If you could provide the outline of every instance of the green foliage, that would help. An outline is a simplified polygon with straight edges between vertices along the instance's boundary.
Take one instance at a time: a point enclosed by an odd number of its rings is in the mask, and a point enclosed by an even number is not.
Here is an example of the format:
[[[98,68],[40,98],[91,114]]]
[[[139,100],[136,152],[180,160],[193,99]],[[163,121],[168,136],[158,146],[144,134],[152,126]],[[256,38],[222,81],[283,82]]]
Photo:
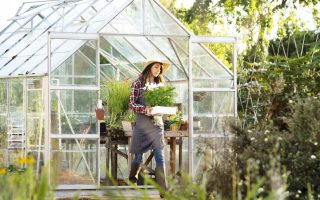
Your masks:
[[[282,124],[282,118],[288,111],[289,102],[293,101],[297,97],[303,97],[316,96],[320,91],[320,66],[320,49],[316,42],[316,35],[312,32],[298,32],[288,37],[271,41],[269,49],[269,56],[266,57],[266,60],[259,60],[255,62],[243,62],[243,69],[239,75],[239,79],[245,82],[240,85],[241,92],[239,92],[239,114],[247,125],[254,124],[254,120],[261,121],[267,120]],[[243,106],[249,96],[252,104],[248,110],[243,110]],[[256,110],[258,115],[254,117]]]
[[[37,180],[35,171],[30,167],[23,169],[17,168],[13,166],[4,174],[0,174],[0,186],[1,190],[0,195],[0,199],[8,199],[23,200],[28,199],[41,200],[54,199],[53,194],[48,184],[48,178],[46,169],[43,171],[41,176]]]
[[[315,196],[320,195],[320,177],[318,170],[320,167],[320,152],[317,150],[320,143],[320,102],[318,98],[309,98],[301,99],[296,103],[290,106],[291,112],[287,113],[283,120],[287,125],[287,130],[280,130],[278,126],[273,124],[250,130],[248,129],[235,129],[235,138],[232,145],[236,158],[237,168],[240,173],[240,177],[244,180],[248,180],[244,175],[249,164],[248,161],[251,160],[257,164],[258,173],[251,177],[251,179],[256,179],[259,177],[268,176],[268,172],[273,166],[270,157],[276,159],[281,167],[282,172],[288,171],[289,175],[287,180],[288,184],[288,189],[292,196],[299,195],[300,198],[306,198],[309,190],[313,191]],[[266,183],[271,188],[273,182],[267,181]],[[310,184],[311,189],[308,189],[308,184]],[[250,165],[252,166],[252,161]]]
[[[159,106],[173,106],[175,102],[174,103],[174,99],[175,91],[174,93],[175,87],[171,86],[160,86],[149,90],[148,88],[145,92],[145,95],[146,105],[150,107]]]
[[[107,125],[111,127],[120,127],[121,125],[121,119],[126,113],[129,109],[129,104],[128,106],[130,94],[130,82],[128,81],[106,81],[101,84],[101,96],[104,102],[107,106],[107,113],[108,117],[106,121],[107,121]]]

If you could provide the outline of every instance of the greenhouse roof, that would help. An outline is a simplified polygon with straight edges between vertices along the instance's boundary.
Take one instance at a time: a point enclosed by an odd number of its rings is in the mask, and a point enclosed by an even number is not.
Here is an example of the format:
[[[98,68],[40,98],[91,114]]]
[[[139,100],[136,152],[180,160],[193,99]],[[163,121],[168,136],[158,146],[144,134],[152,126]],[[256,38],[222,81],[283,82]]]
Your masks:
[[[100,34],[100,54],[104,57],[114,66],[126,68],[128,73],[137,74],[141,69],[141,63],[147,58],[155,56],[168,60],[176,67],[178,73],[187,74],[188,58],[188,42],[178,42],[180,37],[187,41],[191,34],[177,19],[156,0],[51,0],[47,1],[29,2],[22,5],[15,17],[11,18],[11,23],[0,33],[0,77],[6,77],[23,75],[44,74],[48,72],[48,32],[67,33],[73,33]],[[208,78],[214,76],[231,77],[231,72],[210,52],[203,46],[199,44],[195,50],[198,54],[198,60],[193,60],[202,70],[203,76]],[[52,71],[84,45],[90,46],[90,42],[83,40],[72,39],[66,40],[61,39],[51,45],[52,60],[51,65]],[[116,57],[107,52],[102,46],[106,43],[114,48],[121,56]],[[205,67],[200,64],[205,61],[217,67]],[[111,35],[115,37],[108,37]]]

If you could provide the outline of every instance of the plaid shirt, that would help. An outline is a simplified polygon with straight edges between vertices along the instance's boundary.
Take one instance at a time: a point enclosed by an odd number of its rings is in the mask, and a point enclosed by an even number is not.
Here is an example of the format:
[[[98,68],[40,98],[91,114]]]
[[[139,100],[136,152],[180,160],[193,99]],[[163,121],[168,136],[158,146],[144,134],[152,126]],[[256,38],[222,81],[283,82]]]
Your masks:
[[[145,86],[142,86],[142,80],[140,75],[135,81],[134,80],[131,86],[131,93],[129,101],[129,105],[130,109],[134,111],[135,112],[139,113],[146,114],[146,107],[143,105],[137,103],[138,99],[142,94],[142,88]]]

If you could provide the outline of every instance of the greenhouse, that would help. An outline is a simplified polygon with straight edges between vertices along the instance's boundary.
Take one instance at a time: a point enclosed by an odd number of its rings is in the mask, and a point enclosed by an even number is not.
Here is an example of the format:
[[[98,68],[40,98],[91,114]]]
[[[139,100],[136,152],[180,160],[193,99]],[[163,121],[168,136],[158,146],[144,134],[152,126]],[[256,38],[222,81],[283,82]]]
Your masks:
[[[49,169],[54,173],[60,189],[74,187],[93,188],[99,186],[109,172],[124,180],[128,177],[128,164],[129,154],[127,144],[118,144],[116,149],[127,156],[116,156],[116,169],[112,169],[107,161],[110,153],[100,135],[101,121],[96,119],[96,103],[100,96],[100,86],[103,81],[126,80],[134,80],[143,68],[143,63],[149,58],[158,58],[170,62],[170,67],[165,77],[166,83],[176,88],[175,102],[181,106],[182,118],[188,122],[187,135],[176,140],[178,148],[171,144],[166,149],[166,163],[173,162],[169,158],[173,155],[174,161],[167,170],[175,173],[179,170],[172,170],[172,166],[180,170],[188,171],[194,178],[200,174],[208,160],[214,161],[224,147],[225,139],[230,136],[226,125],[237,117],[236,37],[195,36],[157,0],[72,0],[60,1],[52,0],[24,3],[10,23],[0,34],[0,166],[16,165],[17,158],[31,156],[35,159],[35,169],[40,173],[45,165],[49,163]],[[232,59],[229,68],[206,47],[211,44],[227,44],[232,46]],[[208,144],[214,145],[214,152],[205,150]]]

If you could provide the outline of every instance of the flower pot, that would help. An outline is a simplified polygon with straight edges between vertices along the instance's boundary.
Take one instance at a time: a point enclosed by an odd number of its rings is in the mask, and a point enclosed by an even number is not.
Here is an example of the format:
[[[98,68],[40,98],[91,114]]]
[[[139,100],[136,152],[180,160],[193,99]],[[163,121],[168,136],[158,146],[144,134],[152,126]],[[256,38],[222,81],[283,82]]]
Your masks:
[[[180,129],[181,130],[188,130],[188,124],[189,123],[185,122],[181,124]]]
[[[96,119],[99,120],[104,120],[104,116],[105,112],[104,109],[98,109],[94,110],[96,111]]]
[[[179,129],[179,128],[178,124],[171,124],[170,127],[170,131],[178,131]]]

